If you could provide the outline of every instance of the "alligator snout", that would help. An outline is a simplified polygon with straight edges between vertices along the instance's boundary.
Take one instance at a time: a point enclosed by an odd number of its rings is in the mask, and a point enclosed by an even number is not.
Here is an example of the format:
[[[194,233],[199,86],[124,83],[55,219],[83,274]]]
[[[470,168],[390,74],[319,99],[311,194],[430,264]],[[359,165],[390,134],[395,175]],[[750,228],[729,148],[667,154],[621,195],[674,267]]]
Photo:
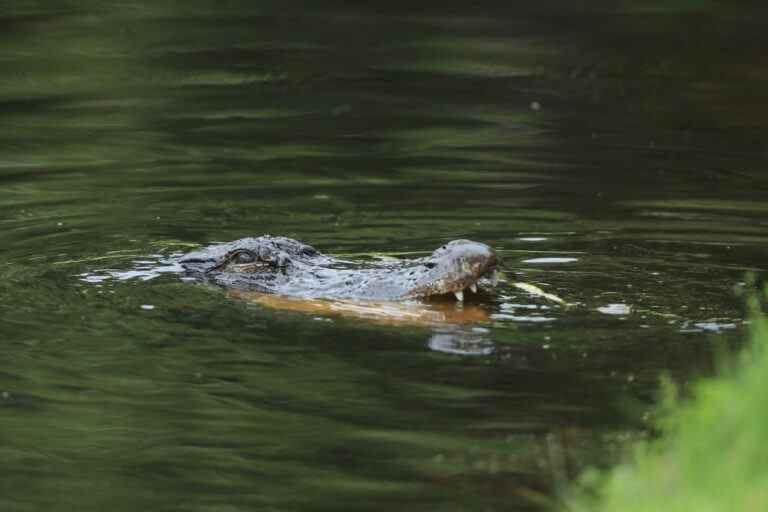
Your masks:
[[[434,251],[424,264],[430,271],[423,278],[423,282],[408,292],[405,297],[425,297],[435,295],[454,294],[459,301],[463,301],[465,289],[477,292],[478,284],[495,285],[495,273],[499,262],[498,257],[491,247],[485,244],[469,240],[454,240]]]

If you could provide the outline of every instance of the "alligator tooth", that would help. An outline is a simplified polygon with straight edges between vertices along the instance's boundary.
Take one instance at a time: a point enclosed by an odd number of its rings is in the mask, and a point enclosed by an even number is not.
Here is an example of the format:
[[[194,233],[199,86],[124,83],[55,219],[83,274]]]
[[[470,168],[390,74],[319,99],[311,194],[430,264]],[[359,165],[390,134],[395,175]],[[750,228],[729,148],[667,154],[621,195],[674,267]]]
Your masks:
[[[499,271],[494,271],[490,278],[491,284],[491,285],[495,287],[498,284],[499,280]]]
[[[462,302],[464,299],[463,291],[456,291],[458,292],[454,292],[454,294],[456,298],[459,302]]]
[[[477,293],[478,290],[477,287],[476,283],[474,283],[470,285],[469,288],[473,293]]]

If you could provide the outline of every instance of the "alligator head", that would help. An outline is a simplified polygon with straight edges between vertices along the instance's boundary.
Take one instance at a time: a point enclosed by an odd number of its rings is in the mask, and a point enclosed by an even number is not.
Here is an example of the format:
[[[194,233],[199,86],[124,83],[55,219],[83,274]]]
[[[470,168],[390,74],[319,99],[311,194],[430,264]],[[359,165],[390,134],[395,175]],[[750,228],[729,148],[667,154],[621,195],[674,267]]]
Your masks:
[[[400,300],[452,294],[462,301],[465,290],[477,291],[477,287],[495,283],[495,272],[499,259],[490,247],[481,243],[465,240],[451,241],[426,257],[392,262],[348,261],[325,255],[310,246],[299,241],[283,237],[264,236],[255,238],[246,238],[223,244],[210,246],[183,256],[179,262],[189,274],[230,289],[315,299],[370,300]]]

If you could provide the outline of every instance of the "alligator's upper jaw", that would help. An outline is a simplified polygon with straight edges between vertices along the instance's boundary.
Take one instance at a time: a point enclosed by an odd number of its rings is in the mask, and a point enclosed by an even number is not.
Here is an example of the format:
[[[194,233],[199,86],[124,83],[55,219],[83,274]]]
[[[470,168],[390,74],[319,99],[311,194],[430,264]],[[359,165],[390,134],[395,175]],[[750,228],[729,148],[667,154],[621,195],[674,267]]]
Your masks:
[[[465,290],[476,292],[479,284],[488,284],[495,285],[496,277],[496,269],[499,263],[498,257],[490,247],[482,243],[466,240],[455,240],[438,249],[429,257],[424,260],[424,264],[432,270],[420,279],[420,282],[405,294],[405,298],[415,298],[439,295],[454,294],[459,301],[463,300]]]

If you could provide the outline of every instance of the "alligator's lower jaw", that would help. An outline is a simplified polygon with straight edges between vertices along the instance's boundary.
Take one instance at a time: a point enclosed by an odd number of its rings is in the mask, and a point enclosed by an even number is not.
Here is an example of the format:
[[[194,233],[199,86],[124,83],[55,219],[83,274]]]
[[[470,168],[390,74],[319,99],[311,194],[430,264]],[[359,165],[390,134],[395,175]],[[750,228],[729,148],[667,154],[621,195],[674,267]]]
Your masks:
[[[495,269],[477,278],[470,279],[465,282],[455,284],[444,291],[440,290],[426,295],[422,298],[429,298],[437,296],[452,296],[459,302],[463,302],[467,293],[477,294],[480,291],[488,291],[494,289],[497,285],[499,281],[499,271]],[[414,295],[413,298],[418,298],[418,295]]]

